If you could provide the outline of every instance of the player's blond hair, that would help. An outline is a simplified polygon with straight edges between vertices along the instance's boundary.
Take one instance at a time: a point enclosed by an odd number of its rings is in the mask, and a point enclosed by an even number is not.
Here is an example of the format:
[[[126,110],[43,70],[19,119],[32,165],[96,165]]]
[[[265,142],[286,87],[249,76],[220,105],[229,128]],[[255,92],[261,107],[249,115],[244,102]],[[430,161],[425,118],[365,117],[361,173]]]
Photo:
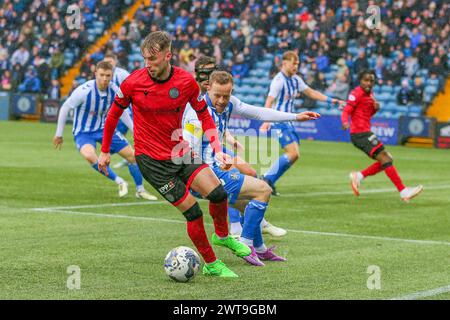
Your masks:
[[[293,51],[287,51],[283,54],[282,59],[284,61],[298,60],[299,58],[298,59],[298,54]]]
[[[233,78],[231,74],[229,72],[223,71],[214,71],[211,75],[209,79],[209,83],[211,87],[215,82],[216,82],[221,85],[224,85],[230,83],[234,84]]]
[[[141,51],[144,52],[144,49],[152,54],[153,54],[164,51],[167,49],[170,51],[171,49],[171,41],[170,36],[167,32],[163,31],[155,31],[146,36],[141,46]]]

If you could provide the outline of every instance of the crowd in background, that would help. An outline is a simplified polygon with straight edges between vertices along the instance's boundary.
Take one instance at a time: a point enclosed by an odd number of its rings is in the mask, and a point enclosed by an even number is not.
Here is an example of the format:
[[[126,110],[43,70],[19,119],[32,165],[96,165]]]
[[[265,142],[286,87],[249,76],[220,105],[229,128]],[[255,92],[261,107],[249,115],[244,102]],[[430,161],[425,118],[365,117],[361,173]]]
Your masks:
[[[370,59],[375,60],[374,67],[379,85],[395,85],[402,86],[397,98],[399,104],[407,104],[412,101],[420,101],[423,90],[423,80],[419,70],[426,69],[431,79],[437,79],[442,90],[449,71],[448,56],[450,37],[450,4],[444,0],[428,1],[424,0],[376,1],[380,8],[380,25],[372,30],[364,23],[368,16],[365,9],[375,1],[328,0],[317,1],[313,0],[234,0],[212,1],[205,0],[145,1],[132,20],[126,22],[119,32],[113,35],[104,49],[92,55],[81,55],[85,49],[83,25],[95,19],[107,19],[108,25],[117,18],[123,4],[120,0],[84,1],[82,29],[74,31],[67,30],[62,23],[68,1],[0,1],[0,27],[5,28],[0,37],[0,77],[9,79],[10,86],[20,91],[36,90],[46,92],[55,85],[64,68],[62,52],[68,48],[73,49],[78,57],[84,57],[78,82],[93,78],[94,64],[107,52],[114,52],[118,57],[120,66],[130,70],[130,57],[134,49],[149,32],[157,30],[168,30],[173,36],[174,63],[193,73],[196,58],[202,55],[211,55],[237,79],[245,78],[256,63],[268,53],[275,55],[270,77],[279,71],[281,54],[288,49],[298,52],[300,59],[299,73],[309,85],[345,100],[349,91],[355,85],[358,72],[370,66]],[[333,65],[338,67],[332,80],[324,78]],[[141,61],[134,61],[131,69],[141,68]],[[211,18],[215,21],[213,28],[208,29]]]
[[[0,0],[0,90],[9,90],[21,92],[28,92],[46,94],[53,98],[60,98],[59,79],[69,66],[65,65],[64,52],[69,51],[75,57],[75,61],[81,57],[87,48],[87,29],[93,21],[98,20],[104,21],[106,28],[120,16],[124,2],[119,0],[85,0],[80,8],[81,18],[80,24],[74,28],[68,28],[68,19],[73,19],[71,13],[74,11],[68,10],[69,5],[78,2],[62,0],[57,1],[49,0]]]

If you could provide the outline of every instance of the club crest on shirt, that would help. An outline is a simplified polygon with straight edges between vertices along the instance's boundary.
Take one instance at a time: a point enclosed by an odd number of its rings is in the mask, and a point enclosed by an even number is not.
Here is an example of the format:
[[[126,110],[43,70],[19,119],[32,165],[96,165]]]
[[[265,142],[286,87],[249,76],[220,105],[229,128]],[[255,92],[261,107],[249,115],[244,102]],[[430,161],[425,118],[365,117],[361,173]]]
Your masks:
[[[354,95],[350,94],[348,98],[349,101],[355,101],[356,99]]]
[[[172,99],[175,99],[179,97],[179,90],[176,88],[172,88],[169,90],[169,94]]]
[[[204,99],[204,96],[200,93],[198,97],[197,96],[197,101],[200,102]]]

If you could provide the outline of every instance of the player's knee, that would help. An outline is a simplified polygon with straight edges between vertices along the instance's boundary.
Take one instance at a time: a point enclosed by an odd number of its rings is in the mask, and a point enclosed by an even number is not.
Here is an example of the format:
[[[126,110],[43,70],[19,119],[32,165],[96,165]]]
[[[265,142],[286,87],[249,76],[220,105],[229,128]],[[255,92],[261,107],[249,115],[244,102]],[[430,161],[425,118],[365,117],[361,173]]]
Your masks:
[[[258,187],[260,191],[261,189],[260,194],[261,199],[258,199],[264,202],[268,202],[272,193],[272,189],[265,181],[261,181],[258,186]]]
[[[203,214],[197,201],[193,206],[184,212],[183,213],[183,214],[187,221],[192,221],[197,219],[201,217]]]
[[[287,153],[287,157],[288,157],[290,162],[292,163],[296,162],[299,158],[299,156],[300,156],[298,151],[296,149],[295,151],[291,151]]]
[[[215,189],[206,196],[207,199],[213,203],[220,203],[226,200],[227,198],[227,194],[223,186],[222,185],[218,185]]]
[[[392,166],[393,164],[393,162],[391,161],[389,161],[382,164],[382,166],[383,169],[386,169]]]

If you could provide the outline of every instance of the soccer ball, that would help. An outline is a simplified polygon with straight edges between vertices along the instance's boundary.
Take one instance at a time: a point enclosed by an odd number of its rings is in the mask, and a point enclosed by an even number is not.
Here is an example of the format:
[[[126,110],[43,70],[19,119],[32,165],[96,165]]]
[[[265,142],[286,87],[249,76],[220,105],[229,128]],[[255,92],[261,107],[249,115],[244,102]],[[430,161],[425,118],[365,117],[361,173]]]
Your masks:
[[[191,280],[195,277],[198,272],[200,268],[200,257],[195,251],[188,247],[183,246],[179,246],[171,250],[167,255],[165,259],[164,266],[165,271],[168,276],[172,279],[178,282],[187,282]]]

